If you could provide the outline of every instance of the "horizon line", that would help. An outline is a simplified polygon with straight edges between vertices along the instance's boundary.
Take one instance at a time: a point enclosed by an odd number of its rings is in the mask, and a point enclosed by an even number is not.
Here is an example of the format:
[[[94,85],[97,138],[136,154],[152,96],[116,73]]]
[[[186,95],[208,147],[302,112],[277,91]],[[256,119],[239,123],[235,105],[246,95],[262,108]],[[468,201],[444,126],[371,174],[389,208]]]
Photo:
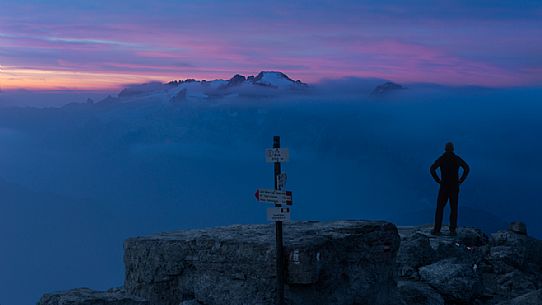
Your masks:
[[[171,81],[192,79],[198,81],[210,81],[223,80],[227,81],[236,75],[249,76],[255,76],[262,72],[278,72],[283,73],[295,81],[299,80],[310,85],[316,86],[327,81],[369,80],[389,81],[403,85],[421,85],[451,87],[455,88],[476,87],[492,89],[507,88],[541,88],[542,84],[493,84],[446,82],[442,82],[397,80],[392,78],[375,75],[338,75],[316,78],[312,81],[306,81],[301,78],[289,76],[296,72],[286,72],[275,69],[268,69],[266,70],[261,70],[257,73],[233,73],[229,78],[219,77],[211,77],[205,76],[200,73],[201,77],[196,76],[192,77],[176,77],[173,75],[158,75],[147,77],[135,74],[127,74],[117,73],[113,74],[107,73],[80,72],[74,71],[59,71],[59,72],[76,76],[88,76],[91,78],[84,81],[77,77],[69,77],[61,78],[61,80],[68,81],[73,85],[64,85],[47,80],[42,77],[43,85],[36,86],[32,85],[28,86],[29,81],[24,81],[14,82],[14,78],[8,79],[12,84],[7,86],[5,84],[6,80],[0,76],[0,92],[15,92],[17,91],[38,92],[107,92],[118,91],[130,86],[145,84],[156,82],[166,84]],[[103,79],[96,80],[96,77],[104,77],[106,76],[115,77],[111,82]],[[33,70],[40,74],[54,72],[34,69],[25,69],[25,71]],[[224,75],[225,71],[217,74]]]

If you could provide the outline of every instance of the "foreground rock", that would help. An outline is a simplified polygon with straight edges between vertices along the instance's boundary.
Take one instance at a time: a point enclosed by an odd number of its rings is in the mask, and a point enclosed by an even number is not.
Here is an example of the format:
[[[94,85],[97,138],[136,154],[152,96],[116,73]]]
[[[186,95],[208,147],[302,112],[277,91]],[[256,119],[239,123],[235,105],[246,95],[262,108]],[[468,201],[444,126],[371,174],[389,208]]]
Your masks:
[[[147,299],[153,304],[178,305],[181,301],[209,305],[273,304],[275,297],[275,275],[274,226],[264,225],[246,225],[195,231],[183,231],[130,239],[125,244],[125,257],[126,273],[125,288],[131,293]],[[395,225],[384,222],[371,222],[352,221],[330,223],[302,222],[286,225],[284,240],[286,248],[287,274],[286,297],[288,304],[400,304],[394,278],[394,260],[399,247],[399,238]]]
[[[482,290],[482,286],[480,277],[471,265],[457,260],[451,259],[453,260],[443,260],[424,267],[420,268],[420,275],[423,281],[427,283],[448,300],[466,303],[470,301],[476,296],[481,294]]]
[[[114,289],[104,292],[99,292],[86,288],[82,288],[78,289],[75,289],[65,292],[45,294],[38,303],[38,305],[110,305],[149,305],[149,302],[142,298],[130,295],[120,289]]]
[[[542,289],[540,289],[515,298],[509,301],[505,301],[501,303],[497,304],[500,305],[538,305],[542,304]]]
[[[443,305],[445,304],[444,300],[440,294],[438,293],[428,285],[423,283],[411,281],[402,281],[398,283],[398,287],[401,295],[403,296],[403,300],[409,305]]]
[[[343,305],[521,305],[542,304],[542,242],[527,235],[526,225],[511,225],[508,230],[488,236],[475,228],[459,228],[456,236],[432,236],[430,226],[396,228],[393,224],[385,222],[340,221],[331,223],[299,222],[285,225],[284,229],[286,285],[285,290],[287,304]],[[121,289],[99,292],[83,289],[44,295],[38,305],[254,305],[275,304],[275,240],[274,225],[244,225],[202,230],[182,231],[129,239],[125,243],[125,286]]]
[[[407,280],[409,286],[400,290],[408,304],[417,304],[410,301],[415,295],[416,287],[420,297],[427,296],[427,300],[418,304],[438,304],[439,300],[434,298],[434,293],[438,293],[447,304],[528,304],[526,300],[536,299],[539,295],[532,292],[542,288],[542,242],[526,235],[526,228],[524,224],[513,223],[507,231],[501,231],[489,237],[476,228],[460,228],[457,236],[434,236],[430,234],[431,226],[419,227],[400,227],[401,245],[397,261],[398,274],[402,283]]]

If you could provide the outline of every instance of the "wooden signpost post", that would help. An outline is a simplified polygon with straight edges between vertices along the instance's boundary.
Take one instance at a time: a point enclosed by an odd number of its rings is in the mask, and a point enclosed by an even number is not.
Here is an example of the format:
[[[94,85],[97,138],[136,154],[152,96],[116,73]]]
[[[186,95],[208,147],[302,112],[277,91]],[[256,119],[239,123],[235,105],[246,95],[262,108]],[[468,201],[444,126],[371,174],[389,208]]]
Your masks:
[[[276,243],[276,274],[277,278],[276,297],[276,305],[284,305],[284,269],[283,236],[283,221],[290,221],[290,207],[292,204],[292,193],[284,190],[287,176],[281,170],[281,162],[286,162],[289,158],[289,153],[288,149],[280,149],[280,136],[273,136],[273,148],[265,150],[266,162],[274,163],[274,181],[275,185],[274,190],[262,189],[258,189],[255,194],[258,201],[275,203],[275,207],[267,209],[267,217],[269,221],[275,221]]]

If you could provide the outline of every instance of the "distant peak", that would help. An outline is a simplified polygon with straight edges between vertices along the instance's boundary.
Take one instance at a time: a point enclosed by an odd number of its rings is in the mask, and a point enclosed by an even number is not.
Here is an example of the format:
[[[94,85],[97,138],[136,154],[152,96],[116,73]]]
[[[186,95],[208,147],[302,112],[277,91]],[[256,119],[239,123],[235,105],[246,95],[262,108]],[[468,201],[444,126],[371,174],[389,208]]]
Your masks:
[[[246,77],[242,75],[238,74],[236,74],[231,78],[225,86],[225,88],[233,87],[241,85],[246,81]]]
[[[371,96],[383,96],[395,91],[400,90],[406,89],[405,87],[399,84],[389,81],[375,87],[373,91],[371,92]]]
[[[254,80],[257,81],[262,79],[267,76],[272,76],[286,79],[292,81],[294,81],[291,79],[285,74],[281,72],[277,71],[261,71],[255,78]]]
[[[308,86],[299,80],[294,81],[283,72],[275,71],[262,71],[252,80],[254,84],[268,86],[277,88],[280,87],[291,87],[292,85],[296,86]]]

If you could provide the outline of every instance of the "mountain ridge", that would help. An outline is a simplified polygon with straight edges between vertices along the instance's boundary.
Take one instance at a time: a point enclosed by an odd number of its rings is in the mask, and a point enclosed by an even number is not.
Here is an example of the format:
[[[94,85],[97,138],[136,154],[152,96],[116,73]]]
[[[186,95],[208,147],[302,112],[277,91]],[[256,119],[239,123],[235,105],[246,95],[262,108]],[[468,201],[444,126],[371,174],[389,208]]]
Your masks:
[[[228,80],[217,79],[215,80],[198,80],[194,79],[174,80],[164,83],[154,81],[148,83],[132,85],[128,86],[119,92],[118,98],[129,98],[145,96],[156,94],[162,94],[168,96],[170,102],[180,102],[189,99],[204,99],[233,96],[273,96],[288,93],[300,92],[308,88],[309,85],[299,80],[293,80],[283,72],[275,71],[261,71],[255,76],[247,76],[237,74]]]

